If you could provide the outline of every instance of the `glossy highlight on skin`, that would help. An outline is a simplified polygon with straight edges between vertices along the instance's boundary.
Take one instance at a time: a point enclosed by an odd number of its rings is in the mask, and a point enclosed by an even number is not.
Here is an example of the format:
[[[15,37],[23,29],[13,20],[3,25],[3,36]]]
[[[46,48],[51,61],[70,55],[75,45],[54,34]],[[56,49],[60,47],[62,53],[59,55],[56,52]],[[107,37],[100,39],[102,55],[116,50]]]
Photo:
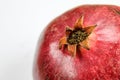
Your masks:
[[[120,13],[120,7],[111,5],[83,5],[70,10],[58,17],[49,24],[44,32],[44,36],[40,42],[41,45],[38,46],[37,56],[35,57],[34,70],[33,74],[34,76],[34,80],[119,80],[120,78],[120,16],[119,11]],[[84,46],[77,49],[75,56],[72,56],[70,51],[74,51],[72,53],[75,51],[74,47],[64,48],[68,45],[63,46],[63,43],[61,49],[60,48],[60,40],[66,41],[64,39],[66,36],[66,28],[69,27],[68,29],[74,29],[77,20],[79,20],[81,16],[84,16],[83,25],[82,23],[83,28],[86,28],[90,26],[96,26],[92,31],[88,38],[87,43],[85,41],[85,44],[80,46]],[[88,48],[89,46],[89,50],[86,49],[86,44]]]

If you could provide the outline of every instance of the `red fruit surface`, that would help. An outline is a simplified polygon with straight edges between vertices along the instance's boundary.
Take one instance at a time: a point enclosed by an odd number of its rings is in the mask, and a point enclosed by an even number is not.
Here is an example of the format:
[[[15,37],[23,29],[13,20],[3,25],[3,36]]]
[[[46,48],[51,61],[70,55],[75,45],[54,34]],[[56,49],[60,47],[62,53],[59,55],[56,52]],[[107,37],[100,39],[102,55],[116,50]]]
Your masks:
[[[42,41],[38,42],[40,43],[38,49],[36,59],[35,57],[34,71],[33,76],[34,74],[34,80],[120,80],[120,7],[111,5],[84,5],[73,9],[65,13],[58,17],[49,24],[44,32],[44,37],[43,35]],[[75,24],[76,20],[78,20],[79,19],[82,14],[84,17],[83,25],[86,27],[86,26],[97,25],[90,35],[88,41],[90,49],[88,50],[82,47],[80,48],[80,52],[76,52],[76,54],[74,57],[70,55],[70,53],[67,49],[63,50],[64,49],[59,49],[59,42],[61,38],[66,35],[65,34],[66,26],[73,28]]]

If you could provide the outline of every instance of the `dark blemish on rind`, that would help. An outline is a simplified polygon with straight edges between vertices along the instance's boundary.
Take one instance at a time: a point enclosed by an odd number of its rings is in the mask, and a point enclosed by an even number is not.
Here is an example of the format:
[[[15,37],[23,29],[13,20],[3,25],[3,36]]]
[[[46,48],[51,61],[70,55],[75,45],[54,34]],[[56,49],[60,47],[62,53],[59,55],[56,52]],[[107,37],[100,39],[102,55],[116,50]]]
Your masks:
[[[49,76],[47,76],[46,75],[45,80],[50,80]]]
[[[113,11],[118,14],[120,15],[120,10],[119,9],[115,9],[114,7]]]

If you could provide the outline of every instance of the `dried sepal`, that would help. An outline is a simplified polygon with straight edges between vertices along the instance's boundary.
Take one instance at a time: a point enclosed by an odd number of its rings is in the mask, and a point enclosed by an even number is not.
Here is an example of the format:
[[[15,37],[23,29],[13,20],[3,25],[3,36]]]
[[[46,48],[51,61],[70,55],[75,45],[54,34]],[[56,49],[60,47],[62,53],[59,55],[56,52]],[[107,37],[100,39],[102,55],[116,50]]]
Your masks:
[[[70,34],[73,30],[68,26],[66,28],[66,36],[69,36]]]
[[[97,25],[93,25],[95,26],[89,26],[85,28],[84,27],[85,32],[88,32],[86,33],[91,34],[94,29]]]
[[[88,39],[85,39],[84,41],[80,43],[80,46],[88,50],[90,49],[88,42]]]
[[[60,39],[59,46],[60,49],[63,47],[61,46],[67,44],[67,39],[68,38],[64,37]]]
[[[73,44],[75,45],[68,45],[68,50],[72,56],[75,56],[76,54],[77,44]]]
[[[81,16],[76,22],[74,28],[76,29],[80,29],[78,28],[82,29],[83,28],[83,24],[84,16]]]

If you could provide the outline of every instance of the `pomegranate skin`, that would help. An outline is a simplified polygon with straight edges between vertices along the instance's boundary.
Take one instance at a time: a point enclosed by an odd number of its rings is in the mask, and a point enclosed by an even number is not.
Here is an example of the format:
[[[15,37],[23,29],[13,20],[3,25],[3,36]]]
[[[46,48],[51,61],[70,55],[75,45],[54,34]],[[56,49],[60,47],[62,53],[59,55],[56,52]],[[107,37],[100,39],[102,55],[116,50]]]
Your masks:
[[[33,70],[34,80],[120,80],[120,7],[111,5],[84,5],[73,9],[65,13],[58,17],[49,24],[44,32],[44,37],[43,35],[42,41],[38,42],[40,43],[38,49],[37,54],[35,58],[34,71]],[[66,26],[73,28],[74,25],[76,21],[82,14],[84,17],[84,19],[83,23],[84,27],[93,25],[97,25],[90,35],[89,37],[89,41],[88,41],[90,48],[90,50],[86,50],[85,48],[81,47],[79,52],[76,53],[76,56],[71,56],[69,51],[67,49],[63,50],[64,49],[59,49],[59,42],[61,38],[66,35],[65,34]]]

